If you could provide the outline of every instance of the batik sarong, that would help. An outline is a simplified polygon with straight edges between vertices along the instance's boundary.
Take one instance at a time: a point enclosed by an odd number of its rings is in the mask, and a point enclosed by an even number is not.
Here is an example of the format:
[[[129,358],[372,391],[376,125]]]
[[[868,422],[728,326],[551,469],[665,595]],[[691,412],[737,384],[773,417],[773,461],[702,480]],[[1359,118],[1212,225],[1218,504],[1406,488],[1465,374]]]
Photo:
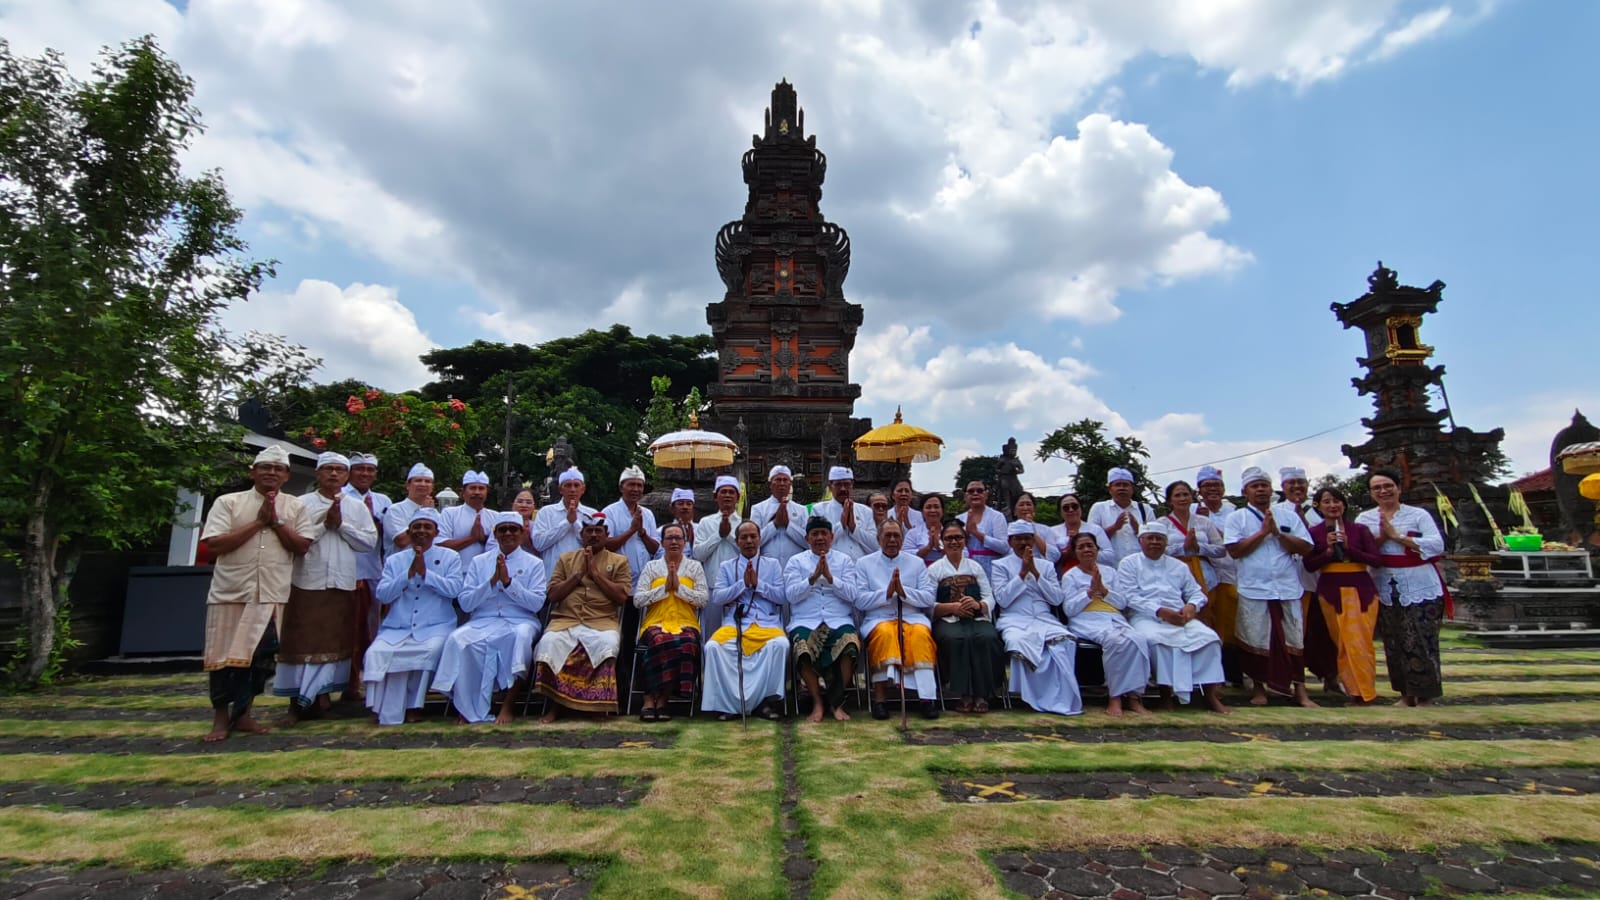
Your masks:
[[[598,667],[593,666],[583,647],[579,644],[571,652],[558,673],[542,660],[537,667],[538,674],[535,689],[552,700],[574,710],[593,712],[616,712],[617,706],[616,659],[610,657]]]
[[[1246,598],[1240,597],[1236,626],[1242,654],[1241,660],[1244,673],[1255,683],[1281,695],[1293,694],[1293,685],[1305,682],[1303,652],[1304,626],[1299,596],[1281,601]]]
[[[1410,606],[1394,605],[1380,606],[1379,623],[1382,630],[1386,661],[1392,688],[1403,695],[1429,701],[1442,696],[1441,656],[1439,642],[1440,624],[1444,614],[1443,598],[1436,598]]]
[[[642,674],[646,690],[651,693],[691,697],[695,690],[701,649],[700,632],[692,627],[669,633],[659,626],[650,626],[638,637],[638,644],[643,650]]]
[[[839,678],[831,677],[835,666],[844,658],[859,658],[861,651],[861,641],[854,626],[845,625],[834,628],[824,623],[814,628],[796,627],[789,633],[793,655],[797,668],[808,659],[826,689],[826,700],[836,708],[842,701],[848,686]]]
[[[250,711],[255,697],[263,693],[266,683],[273,677],[278,640],[275,624],[269,620],[246,667],[231,665],[213,669],[209,674],[209,697],[214,710],[227,710],[230,729],[236,726],[239,720]]]

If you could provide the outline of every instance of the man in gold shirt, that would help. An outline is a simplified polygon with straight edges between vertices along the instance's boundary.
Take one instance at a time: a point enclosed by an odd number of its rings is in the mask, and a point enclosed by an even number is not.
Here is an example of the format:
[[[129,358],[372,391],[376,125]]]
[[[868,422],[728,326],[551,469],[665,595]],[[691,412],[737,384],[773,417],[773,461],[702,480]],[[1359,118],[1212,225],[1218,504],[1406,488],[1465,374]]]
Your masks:
[[[603,513],[583,512],[580,549],[561,554],[550,579],[547,596],[551,616],[546,632],[536,648],[537,690],[552,701],[541,722],[554,722],[560,705],[582,712],[615,712],[617,697],[616,659],[620,646],[619,610],[630,601],[633,577],[628,558],[606,549],[607,527]]]

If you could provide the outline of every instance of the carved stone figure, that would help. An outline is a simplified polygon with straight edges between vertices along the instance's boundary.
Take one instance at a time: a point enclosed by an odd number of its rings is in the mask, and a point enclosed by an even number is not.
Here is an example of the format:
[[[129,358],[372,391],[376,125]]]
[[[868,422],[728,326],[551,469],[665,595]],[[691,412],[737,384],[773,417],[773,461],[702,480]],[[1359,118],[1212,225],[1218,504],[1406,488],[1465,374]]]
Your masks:
[[[995,469],[997,488],[994,500],[999,509],[1009,517],[1013,515],[1013,506],[1024,490],[1019,476],[1024,470],[1024,465],[1018,456],[1018,446],[1014,435],[1005,443]]]

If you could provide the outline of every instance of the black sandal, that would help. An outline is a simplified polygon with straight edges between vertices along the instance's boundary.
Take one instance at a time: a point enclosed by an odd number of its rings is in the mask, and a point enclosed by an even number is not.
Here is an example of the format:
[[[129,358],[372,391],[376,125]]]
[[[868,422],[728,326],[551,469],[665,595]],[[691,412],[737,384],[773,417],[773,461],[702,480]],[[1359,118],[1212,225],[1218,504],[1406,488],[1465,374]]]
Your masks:
[[[653,722],[658,721],[658,708],[647,707],[641,710],[639,718],[641,722]]]

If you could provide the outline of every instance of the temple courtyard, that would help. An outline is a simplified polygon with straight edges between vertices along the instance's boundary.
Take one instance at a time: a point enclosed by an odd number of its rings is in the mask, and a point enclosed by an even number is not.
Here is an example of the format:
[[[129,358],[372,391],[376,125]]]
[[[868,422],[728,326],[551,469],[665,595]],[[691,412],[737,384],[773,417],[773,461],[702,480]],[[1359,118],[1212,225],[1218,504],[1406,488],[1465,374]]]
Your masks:
[[[1237,706],[1228,718],[1195,710],[1111,719],[1096,708],[1072,720],[1011,710],[912,722],[903,735],[897,721],[717,723],[707,716],[650,725],[626,718],[471,728],[452,725],[437,706],[423,723],[381,730],[351,707],[343,717],[202,746],[210,716],[201,675],[125,676],[76,681],[43,694],[0,697],[0,898],[202,898],[865,897],[1100,897],[1600,895],[1600,650],[1489,651],[1447,634],[1445,702],[1429,708],[1340,708],[1337,697],[1313,693],[1326,709]]]

